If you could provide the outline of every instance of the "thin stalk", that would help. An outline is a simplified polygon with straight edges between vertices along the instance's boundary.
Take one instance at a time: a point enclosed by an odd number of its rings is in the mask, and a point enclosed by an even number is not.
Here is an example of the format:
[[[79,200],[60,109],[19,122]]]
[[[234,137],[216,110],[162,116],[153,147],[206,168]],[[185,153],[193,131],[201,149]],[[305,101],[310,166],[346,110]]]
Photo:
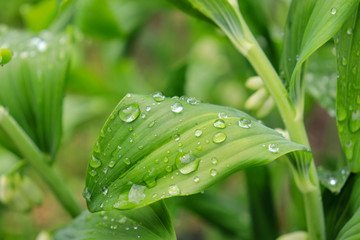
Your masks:
[[[245,53],[243,48],[238,50],[245,55],[253,67],[254,69],[263,80],[265,86],[273,98],[276,104],[282,118],[285,126],[289,133],[291,140],[304,145],[310,149],[310,145],[307,136],[305,127],[303,122],[302,115],[297,114],[295,109],[280,78],[265,54],[255,39],[243,18],[239,13],[240,20],[248,46]],[[301,173],[294,171],[294,174],[307,174],[299,177],[303,179],[301,181],[297,181],[297,185],[303,194],[305,206],[308,233],[309,239],[325,240],[325,227],[324,216],[319,183],[314,161],[310,159],[309,171]],[[235,42],[235,47],[240,45]],[[297,178],[300,176],[294,176]]]
[[[71,216],[75,217],[81,213],[82,209],[80,205],[71,192],[67,187],[67,186],[57,174],[52,167],[47,164],[44,154],[40,151],[34,143],[29,137],[17,123],[8,113],[4,108],[5,107],[0,106],[0,129],[2,129],[12,142],[17,148],[24,158],[30,163],[43,179],[56,196],[58,200]]]

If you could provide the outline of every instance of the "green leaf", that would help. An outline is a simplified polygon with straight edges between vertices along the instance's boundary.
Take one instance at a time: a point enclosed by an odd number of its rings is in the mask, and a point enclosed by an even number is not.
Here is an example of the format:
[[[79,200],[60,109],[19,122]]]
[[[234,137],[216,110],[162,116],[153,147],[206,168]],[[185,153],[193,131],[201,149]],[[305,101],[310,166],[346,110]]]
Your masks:
[[[120,38],[128,35],[138,28],[159,5],[158,1],[139,0],[135,1],[127,0],[80,0],[77,7],[78,11],[76,15],[76,22],[83,33],[100,38]]]
[[[69,46],[67,38],[63,36],[56,36],[48,32],[45,32],[39,36],[35,36],[29,33],[10,31],[0,36],[0,42],[7,46],[9,50],[13,52],[13,58],[7,65],[0,69],[0,87],[1,91],[0,98],[0,104],[7,108],[9,112],[23,129],[42,151],[48,153],[53,157],[55,156],[61,139],[62,103],[65,87],[65,80],[69,63],[69,59],[68,54]],[[0,143],[16,152],[15,148],[9,144],[9,141],[5,135],[0,132]]]
[[[302,7],[302,8],[298,10],[296,8],[292,11],[299,12],[296,17],[301,21],[294,25],[293,33],[286,35],[293,40],[284,40],[289,43],[285,45],[291,50],[285,50],[287,58],[283,58],[283,62],[290,59],[292,63],[287,68],[287,83],[289,80],[290,96],[295,102],[303,97],[303,82],[304,80],[301,71],[304,67],[304,63],[315,51],[329,40],[341,27],[351,14],[360,1],[358,0],[317,0],[312,10],[313,1],[299,1]],[[303,23],[302,24],[303,18],[308,19],[305,29]],[[294,57],[296,62],[295,66],[292,72],[289,70],[294,63]],[[304,10],[305,16],[300,15],[301,10]],[[301,39],[301,43],[296,40],[295,38]],[[307,17],[309,14],[311,10],[310,17]],[[293,5],[297,3],[294,1]],[[292,20],[291,17],[288,22]]]
[[[353,172],[360,172],[360,98],[360,48],[359,44],[360,38],[360,15],[357,9],[336,36],[335,41],[337,56],[339,76],[337,83],[336,115],[340,140],[347,159],[349,163],[350,167]]]
[[[194,98],[166,98],[158,93],[151,96],[135,95],[129,94],[121,101],[112,113],[101,131],[100,136],[94,148],[88,167],[84,194],[90,211],[134,208],[144,206],[161,199],[179,195],[187,195],[200,192],[221,179],[240,169],[267,164],[280,156],[293,151],[301,150],[308,151],[305,147],[289,141],[275,131],[264,126],[251,117],[244,113],[232,108],[200,103]]]
[[[186,13],[197,18],[207,21],[209,21],[209,19],[205,16],[202,13],[192,6],[192,4],[187,0],[167,0],[170,2],[175,6]]]
[[[251,44],[246,41],[245,37],[244,28],[242,24],[243,20],[239,11],[238,6],[236,1],[231,1],[235,5],[233,6],[229,1],[225,0],[188,0],[195,7],[220,27],[229,38],[232,42],[245,56]]]
[[[163,201],[161,201],[146,207],[129,211],[115,211],[92,213],[85,211],[66,227],[56,231],[53,240],[95,240],[99,239],[106,240],[120,239],[133,240],[141,239],[162,240],[167,239],[171,240],[176,238],[169,214]]]
[[[56,0],[44,0],[34,5],[28,4],[24,5],[21,7],[20,12],[25,23],[28,28],[33,31],[37,32],[44,29],[48,28],[55,18],[56,17],[57,9],[57,5]]]

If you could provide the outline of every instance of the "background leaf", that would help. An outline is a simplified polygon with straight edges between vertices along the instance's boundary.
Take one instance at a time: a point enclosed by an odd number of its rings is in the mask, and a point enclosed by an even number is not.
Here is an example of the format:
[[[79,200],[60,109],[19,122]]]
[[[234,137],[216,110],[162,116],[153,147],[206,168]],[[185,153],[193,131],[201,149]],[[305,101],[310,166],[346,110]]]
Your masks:
[[[286,81],[290,81],[290,95],[295,102],[302,97],[303,85],[303,77],[301,74],[301,70],[304,66],[304,62],[320,47],[324,44],[336,33],[351,14],[355,7],[359,4],[359,0],[320,0],[315,3],[305,29],[303,23],[300,22],[294,25],[293,34],[285,35],[293,39],[290,41],[285,39],[285,43],[287,42],[292,43],[284,45],[289,47],[291,46],[290,50],[285,50],[286,54],[285,53],[282,62],[286,67],[285,61],[290,59],[290,63],[287,68],[286,73],[290,73],[289,69],[294,63],[294,57],[296,64],[289,80],[290,75],[288,75]],[[299,1],[303,6],[307,17],[310,12],[314,1]],[[299,46],[300,42],[295,39],[295,36],[302,39],[300,49]],[[300,9],[298,17],[302,21],[302,16],[300,16]],[[293,5],[297,3],[294,1]],[[292,20],[293,19],[289,19],[288,22]],[[294,6],[296,12],[296,6]]]
[[[58,149],[61,137],[62,122],[62,103],[65,87],[65,80],[69,63],[69,58],[68,54],[69,46],[66,36],[57,36],[48,32],[35,36],[29,33],[10,31],[0,36],[0,42],[9,48],[13,53],[13,60],[0,70],[0,87],[1,91],[0,98],[0,105],[5,106],[14,118],[39,147],[43,151],[54,157]],[[2,132],[0,135],[0,143],[14,150],[14,147],[10,147],[7,139]]]
[[[115,211],[92,213],[84,212],[66,227],[56,231],[54,235],[54,240],[62,240],[66,239],[71,240],[92,240],[103,239],[103,240],[122,239],[132,240],[139,239],[147,239],[162,240],[167,239],[171,240],[176,238],[169,214],[163,201],[160,201],[149,206],[139,209],[128,211]]]
[[[360,66],[360,28],[360,15],[358,9],[357,9],[336,36],[335,41],[336,46],[339,77],[337,81],[337,91],[336,114],[339,134],[341,143],[352,172],[360,172],[360,104],[360,74],[359,70]]]
[[[124,209],[140,207],[164,198],[180,195],[186,195],[199,192],[237,170],[248,167],[263,165],[289,152],[299,150],[307,150],[304,146],[293,143],[287,140],[275,131],[264,126],[248,115],[233,108],[197,103],[195,98],[177,98],[167,99],[158,93],[153,96],[132,95],[128,94],[115,109],[102,129],[89,163],[84,194],[91,211],[109,210],[115,208]]]

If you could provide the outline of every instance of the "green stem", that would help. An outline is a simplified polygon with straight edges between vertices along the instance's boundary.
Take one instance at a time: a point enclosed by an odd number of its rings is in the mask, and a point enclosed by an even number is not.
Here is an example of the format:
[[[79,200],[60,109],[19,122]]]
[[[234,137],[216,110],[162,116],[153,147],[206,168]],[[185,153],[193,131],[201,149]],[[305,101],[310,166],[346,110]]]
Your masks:
[[[292,141],[302,144],[310,148],[310,147],[302,117],[296,111],[279,76],[251,33],[244,20],[240,18],[244,32],[245,38],[250,45],[245,53],[243,52],[255,70],[263,80],[266,88],[273,98],[275,102]],[[305,176],[300,176],[303,181],[297,181],[298,188],[302,191],[305,205],[307,224],[309,239],[325,240],[325,230],[324,215],[318,178],[313,159],[309,159],[310,165],[309,170],[302,173],[292,171],[296,174],[305,174]]]
[[[67,186],[57,174],[46,162],[45,156],[43,154],[29,137],[17,123],[8,113],[4,108],[5,107],[0,106],[0,129],[2,129],[12,142],[17,148],[24,158],[30,163],[43,179],[49,187],[57,197],[59,201],[72,217],[75,217],[81,213],[82,209],[80,205],[76,200],[71,192],[67,187]]]

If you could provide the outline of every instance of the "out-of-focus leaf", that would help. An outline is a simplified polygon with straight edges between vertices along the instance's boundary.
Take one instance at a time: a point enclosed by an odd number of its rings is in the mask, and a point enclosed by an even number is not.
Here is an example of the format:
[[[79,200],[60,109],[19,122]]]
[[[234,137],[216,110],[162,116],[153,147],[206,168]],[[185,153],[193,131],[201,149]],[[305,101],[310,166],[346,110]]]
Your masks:
[[[0,69],[0,104],[7,108],[9,112],[41,150],[50,154],[53,158],[57,151],[61,139],[62,103],[65,87],[65,78],[69,63],[69,59],[68,54],[69,46],[67,38],[63,36],[56,36],[48,32],[35,36],[31,34],[13,31],[10,31],[0,36],[0,42],[9,48],[13,53],[13,58],[10,63]],[[0,133],[0,143],[16,152],[16,150],[9,142],[4,133]]]
[[[256,239],[270,240],[275,239],[278,235],[278,226],[273,202],[273,198],[270,185],[271,184],[268,169],[265,167],[257,167],[259,168],[246,169],[246,175],[247,189],[249,200],[250,209],[252,221],[252,228],[253,238]],[[259,226],[262,226],[260,232],[259,230]]]
[[[308,19],[305,29],[303,23],[296,24],[294,30],[294,35],[290,34],[286,35],[292,39],[287,46],[292,50],[285,51],[289,53],[283,56],[283,62],[290,60],[291,63],[287,69],[291,69],[295,60],[295,65],[293,70],[286,70],[290,75],[287,76],[286,80],[289,84],[290,96],[295,102],[303,96],[303,77],[301,71],[304,67],[304,62],[320,47],[324,44],[338,31],[354,10],[359,3],[359,0],[317,0],[311,12],[312,5],[314,4],[312,0],[306,1],[299,1],[304,7],[300,9],[306,9],[304,13],[306,17],[311,13],[310,17],[305,18]],[[296,17],[304,21],[303,16],[299,15]],[[301,42],[296,41],[295,37],[299,38]],[[288,21],[292,21],[291,17]],[[298,10],[295,7],[294,11]]]
[[[326,109],[331,117],[335,117],[336,93],[336,83],[337,79],[336,66],[336,58],[334,54],[334,46],[333,42],[328,42],[311,56],[309,59],[307,72],[305,77],[306,79],[306,90],[320,105]]]
[[[57,9],[57,5],[56,0],[44,0],[34,5],[27,4],[22,6],[20,10],[21,13],[25,23],[28,28],[36,32],[45,29],[50,26],[50,25],[55,18],[56,17]]]
[[[336,115],[340,140],[347,159],[349,163],[350,167],[353,172],[360,172],[360,43],[360,15],[357,9],[339,32],[335,38],[335,42],[337,54],[339,77],[337,81],[337,90]]]
[[[248,115],[233,108],[198,103],[196,99],[166,98],[160,94],[150,96],[134,95],[128,94],[116,107],[101,131],[100,136],[94,148],[88,167],[84,194],[90,211],[96,211],[116,209],[129,209],[143,206],[167,197],[198,193],[223,178],[240,169],[267,164],[280,156],[293,151],[302,150],[308,151],[305,147],[289,141],[273,130],[264,126]]]
[[[243,206],[239,206],[238,202],[223,198],[214,194],[204,193],[206,194],[198,194],[186,197],[181,199],[180,204],[187,209],[194,213],[198,215],[206,221],[211,224],[212,228],[219,228],[223,234],[227,236],[232,237],[232,239],[250,239],[250,224],[249,218],[251,217],[244,212]]]
[[[128,35],[138,28],[153,11],[159,7],[159,1],[137,0],[138,1],[127,0],[79,0],[77,8],[79,9],[76,15],[76,22],[83,33],[100,38],[119,38]]]
[[[176,237],[169,214],[163,201],[161,201],[143,208],[127,211],[104,211],[96,213],[90,213],[85,211],[67,226],[56,231],[53,240],[96,240],[100,239],[107,240],[119,239],[134,240],[140,239],[163,240],[175,240]]]
[[[167,0],[177,7],[186,13],[200,19],[207,21],[209,21],[209,19],[203,14],[195,8],[192,5],[188,0]]]

